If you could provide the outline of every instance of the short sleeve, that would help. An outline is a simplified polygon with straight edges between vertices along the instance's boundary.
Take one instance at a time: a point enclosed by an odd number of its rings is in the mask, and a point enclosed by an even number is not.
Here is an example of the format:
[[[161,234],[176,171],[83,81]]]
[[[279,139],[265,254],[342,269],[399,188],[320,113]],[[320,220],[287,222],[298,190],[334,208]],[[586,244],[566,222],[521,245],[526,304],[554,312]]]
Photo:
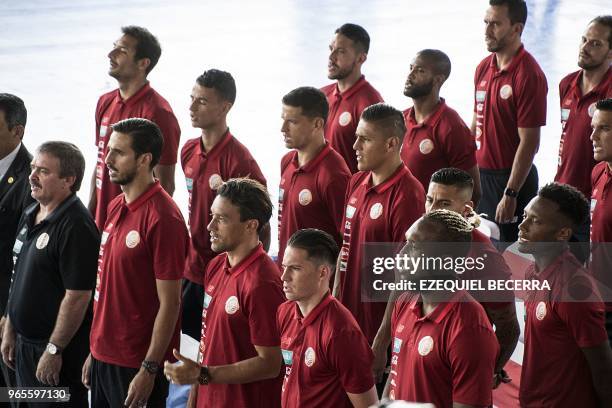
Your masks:
[[[345,391],[354,394],[360,394],[365,392],[374,386],[374,381],[372,371],[373,354],[364,335],[360,331],[348,330],[344,330],[330,338],[328,349],[328,358],[330,363],[334,368]]]
[[[567,327],[578,346],[582,348],[598,346],[608,339],[605,327],[605,311],[603,303],[597,302],[560,302],[554,304],[554,310]]]
[[[422,186],[419,181],[413,178],[414,182],[413,186],[410,186],[410,192],[403,196],[399,195],[393,204],[393,210],[389,219],[391,224],[392,238],[392,242],[401,243],[405,243],[405,234],[412,224],[423,215],[425,206],[425,194]]]
[[[280,279],[278,285],[274,282],[268,281],[261,282],[258,286],[252,289],[245,301],[246,310],[250,332],[250,339],[252,344],[256,346],[267,347],[280,346],[280,337],[277,325],[277,311],[279,306],[285,301],[280,284]]]
[[[517,116],[517,126],[520,128],[532,128],[544,126],[546,122],[547,93],[548,88],[546,79],[543,72],[539,71],[523,72],[523,79],[520,84],[516,84],[521,88],[514,90],[518,93],[516,102]]]
[[[341,168],[335,169],[332,168],[329,177],[329,184],[322,186],[320,186],[321,192],[330,215],[336,224],[336,227],[339,235],[341,230],[346,200],[346,194],[347,186],[351,176],[350,171],[343,160],[337,164]]]
[[[443,148],[450,167],[454,167],[464,170],[468,170],[476,166],[476,145],[473,137],[470,131],[457,114],[453,114],[452,122],[448,124],[441,138],[440,144]]]
[[[149,253],[153,255],[153,266],[155,278],[161,280],[177,280],[182,278],[189,244],[187,230],[184,221],[180,215],[168,214],[164,214],[152,227],[146,237]]]
[[[496,338],[491,330],[483,327],[464,328],[453,340],[448,351],[448,356],[451,368],[452,386],[452,402],[478,406],[490,406],[492,402],[492,380],[499,347]]]
[[[70,290],[91,290],[95,289],[97,271],[98,257],[100,242],[100,235],[92,219],[90,220],[82,218],[72,218],[66,226],[61,232],[61,241],[58,254],[59,264],[59,269],[65,289]]]
[[[173,165],[177,163],[178,146],[180,139],[180,128],[177,119],[171,110],[161,108],[156,111],[155,116],[151,120],[157,124],[162,132],[163,138],[163,147],[161,156],[159,162],[160,165]]]

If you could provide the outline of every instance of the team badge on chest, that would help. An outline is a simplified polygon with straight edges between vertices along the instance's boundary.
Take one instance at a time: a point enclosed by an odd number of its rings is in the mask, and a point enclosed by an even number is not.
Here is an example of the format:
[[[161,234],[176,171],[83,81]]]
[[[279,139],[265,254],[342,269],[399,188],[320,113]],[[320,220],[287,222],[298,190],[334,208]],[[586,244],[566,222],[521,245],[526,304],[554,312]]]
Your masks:
[[[420,152],[425,155],[430,153],[433,151],[434,147],[433,141],[430,139],[425,139],[420,142],[419,147]]]
[[[209,187],[213,190],[215,190],[219,188],[223,182],[223,180],[220,175],[216,174],[214,174],[210,176],[209,181]]]
[[[545,302],[542,301],[537,304],[535,315],[537,320],[542,321],[545,317],[547,313],[546,305]]]
[[[432,351],[434,344],[433,338],[430,336],[425,336],[419,341],[418,346],[418,352],[421,356],[425,356],[429,354]]]
[[[298,198],[299,202],[302,206],[306,206],[312,202],[312,194],[308,189],[304,189],[299,192]]]
[[[509,98],[512,94],[512,87],[508,84],[504,85],[503,85],[500,90],[500,97],[505,100]]]
[[[596,103],[592,103],[588,108],[588,116],[592,118],[596,109]]]
[[[339,124],[342,126],[347,126],[351,121],[352,117],[350,113],[346,111],[339,116]]]
[[[126,246],[131,249],[136,247],[140,242],[140,236],[137,230],[132,230],[126,235],[125,242]]]
[[[374,220],[379,218],[382,215],[383,211],[383,205],[380,203],[375,203],[370,209],[370,218]]]
[[[239,309],[239,304],[238,300],[236,296],[230,296],[226,301],[225,305],[225,309],[226,313],[232,315],[236,313]]]
[[[304,361],[307,367],[312,367],[314,364],[316,360],[316,355],[314,350],[312,347],[308,347],[305,353],[304,357]]]
[[[44,249],[48,244],[49,240],[49,235],[46,233],[42,233],[38,238],[36,242],[36,248],[40,250]]]

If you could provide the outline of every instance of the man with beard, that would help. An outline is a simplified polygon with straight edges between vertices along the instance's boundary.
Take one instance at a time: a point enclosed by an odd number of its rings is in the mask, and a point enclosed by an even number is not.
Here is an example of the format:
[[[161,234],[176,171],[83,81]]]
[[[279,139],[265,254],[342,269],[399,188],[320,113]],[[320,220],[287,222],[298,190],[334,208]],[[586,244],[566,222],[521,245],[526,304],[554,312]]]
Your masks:
[[[110,407],[164,407],[169,385],[160,368],[161,362],[172,357],[172,349],[179,346],[179,318],[181,298],[181,283],[189,242],[188,234],[181,212],[153,174],[153,170],[160,160],[163,138],[159,127],[147,119],[131,118],[113,124],[105,161],[111,181],[121,186],[123,193],[115,198],[108,207],[108,216],[103,232],[98,261],[98,276],[94,299],[94,316],[90,338],[91,353],[83,367],[82,382],[91,389],[91,406]]]
[[[478,203],[480,196],[480,179],[475,154],[476,147],[471,133],[456,111],[446,105],[445,100],[440,97],[440,89],[451,73],[451,62],[447,55],[440,50],[426,49],[419,52],[411,63],[403,94],[413,99],[413,106],[404,112],[407,131],[403,142],[401,154],[404,163],[427,190],[431,175],[436,171],[442,168],[454,167],[467,171],[474,181],[473,202]]]
[[[588,216],[589,204],[583,194],[569,185],[550,183],[543,187],[525,208],[523,220],[519,227],[518,251],[533,255],[535,261],[525,273],[526,279],[547,282],[550,290],[528,292],[525,302],[525,313],[524,350],[519,397],[520,405],[526,407],[612,407],[612,351],[608,342],[604,325],[604,306],[593,287],[590,277],[569,250],[567,243],[572,235],[572,229],[582,224]]]
[[[391,321],[392,345],[391,371],[382,397],[413,402],[432,403],[437,407],[471,407],[492,406],[491,381],[499,348],[490,323],[484,310],[466,291],[426,290],[420,285],[430,279],[452,281],[459,279],[453,270],[436,267],[425,268],[421,267],[408,277],[416,284],[417,292],[407,292],[401,295],[395,305]],[[433,210],[414,223],[406,233],[408,256],[427,258],[466,258],[470,247],[472,227],[460,214],[447,210]]]
[[[355,140],[355,133],[358,121],[363,110],[370,105],[383,101],[381,95],[365,79],[361,72],[361,67],[366,61],[370,43],[370,37],[364,28],[356,24],[346,23],[337,29],[333,40],[329,47],[330,51],[328,65],[328,78],[338,82],[326,86],[321,89],[327,98],[329,106],[329,114],[325,129],[325,137],[330,141],[331,147],[343,157],[352,174],[358,171],[356,158],[352,147]]]
[[[539,146],[541,126],[545,125],[547,84],[544,74],[535,60],[524,48],[521,37],[527,18],[527,6],[523,0],[490,0],[485,17],[485,37],[488,51],[492,53],[479,64],[474,77],[475,89],[474,115],[471,130],[475,137],[477,149],[476,156],[480,172],[482,191],[478,212],[484,212],[499,225],[502,242],[508,243],[516,241],[518,230],[518,221],[524,207],[537,192],[538,178],[533,160]]]
[[[578,65],[581,69],[568,75],[562,79],[559,85],[562,133],[559,148],[558,166],[555,181],[572,185],[582,192],[586,197],[590,197],[591,191],[591,172],[596,162],[593,156],[592,144],[589,139],[591,132],[591,120],[595,111],[595,105],[597,101],[612,96],[612,35],[612,15],[597,17],[590,22],[582,37],[579,52]],[[574,240],[581,242],[589,242],[589,219],[587,218],[584,224],[574,231]],[[585,253],[581,260],[587,259]]]
[[[147,79],[148,75],[157,63],[161,54],[161,48],[157,39],[146,28],[135,26],[122,27],[123,35],[115,42],[108,56],[110,62],[109,75],[117,80],[119,88],[103,95],[99,98],[95,113],[97,160],[91,184],[89,208],[95,217],[97,226],[101,230],[105,224],[108,205],[114,197],[121,193],[119,185],[111,182],[109,175],[105,168],[104,161],[107,154],[107,145],[110,134],[110,125],[126,118],[145,118],[151,120],[161,129],[164,140],[162,154],[154,170],[155,177],[159,180],[162,187],[172,196],[174,189],[174,173],[180,136],[180,129],[176,118],[168,102],[151,87]]]
[[[252,179],[230,179],[220,186],[211,208],[211,220],[208,226],[212,250],[220,254],[209,262],[204,278],[205,291],[202,318],[202,333],[198,362],[190,360],[174,350],[174,354],[183,364],[173,365],[166,361],[164,369],[167,378],[178,384],[193,384],[187,407],[209,408],[230,407],[276,408],[280,406],[282,378],[279,374],[281,366],[280,339],[276,323],[277,308],[284,300],[278,267],[266,253],[259,239],[259,232],[269,221],[272,214],[272,203],[264,186]]]

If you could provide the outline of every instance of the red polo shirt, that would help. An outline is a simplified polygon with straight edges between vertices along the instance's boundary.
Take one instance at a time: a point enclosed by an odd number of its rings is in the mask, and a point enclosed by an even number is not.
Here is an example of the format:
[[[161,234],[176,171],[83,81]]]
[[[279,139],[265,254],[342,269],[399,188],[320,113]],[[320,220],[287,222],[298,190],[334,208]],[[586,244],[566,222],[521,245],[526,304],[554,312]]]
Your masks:
[[[581,348],[598,346],[607,341],[605,326],[604,305],[600,302],[589,302],[583,301],[565,302],[569,288],[575,284],[584,287],[585,282],[591,284],[580,264],[570,252],[566,251],[544,270],[537,275],[533,265],[527,273],[527,279],[547,280],[551,288],[550,291],[531,293],[525,303],[526,316],[525,321],[524,354],[521,377],[519,398],[522,406],[535,407],[594,407],[598,406],[590,369]]]
[[[118,89],[105,94],[100,97],[97,104],[95,117],[96,123],[96,146],[98,151],[96,169],[96,191],[97,203],[95,217],[99,230],[105,225],[107,214],[107,208],[112,199],[121,193],[120,186],[111,182],[104,160],[107,153],[107,144],[112,132],[110,126],[121,120],[129,118],[144,118],[156,123],[162,132],[164,142],[159,164],[164,165],[174,165],[177,161],[177,154],[180,136],[180,130],[178,122],[168,102],[152,88],[148,81],[138,92],[126,100],[122,99]]]
[[[447,106],[443,98],[440,98],[440,102],[434,111],[420,124],[416,122],[414,108],[410,108],[403,112],[407,129],[404,139],[401,152],[402,160],[427,191],[431,176],[434,172],[442,168],[453,167],[465,170],[473,168],[476,164],[475,152],[476,148],[473,137],[468,128],[455,110]]]
[[[592,250],[592,256],[590,268],[593,274],[601,283],[605,288],[600,292],[606,294],[612,289],[612,198],[609,193],[612,188],[612,174],[607,162],[600,162],[593,168],[592,175],[591,212],[591,227],[590,234]],[[612,303],[609,298],[605,298],[607,311],[612,311]]]
[[[210,245],[209,233],[206,228],[210,221],[210,209],[216,195],[217,188],[224,182],[232,178],[247,177],[257,180],[265,186],[266,181],[258,165],[247,148],[234,137],[228,130],[223,138],[208,152],[204,151],[200,137],[188,140],[181,150],[181,162],[189,195],[188,207],[189,211],[189,226],[191,234],[191,246],[185,266],[185,277],[191,281],[201,285],[207,263],[216,256]]]
[[[446,303],[439,304],[430,314],[423,316],[421,298],[409,293],[402,294],[393,308],[391,333],[393,334],[389,398],[414,402],[432,403],[437,407],[451,407],[453,402],[477,406],[490,406],[492,402],[492,393],[491,384],[499,348],[497,340],[484,310],[466,291],[459,291]]]
[[[372,365],[373,355],[367,341],[350,312],[329,293],[304,319],[296,302],[286,302],[279,307],[277,319],[281,338],[281,344],[285,367],[285,374],[282,392],[282,407],[287,408],[330,406],[328,407],[353,407],[346,393],[361,394],[373,387]]]
[[[561,111],[561,123],[562,131],[559,148],[558,166],[555,181],[571,185],[583,192],[587,198],[591,195],[591,172],[596,163],[593,157],[593,148],[590,136],[592,132],[591,121],[597,101],[612,96],[612,68],[609,68],[602,81],[593,89],[583,96],[580,87],[583,71],[580,70],[570,74],[561,80],[559,88]]]
[[[172,199],[162,188],[158,181],[134,201],[127,205],[123,194],[115,198],[109,206],[107,222],[103,231],[99,255],[97,284],[94,296],[94,316],[90,337],[91,353],[97,360],[124,367],[139,368],[145,357],[150,344],[154,324],[159,308],[156,280],[180,280],[183,274],[184,264],[189,244],[186,226],[180,211]],[[180,321],[178,321],[164,358],[173,361],[172,348],[179,348]]]
[[[342,157],[327,144],[317,156],[303,166],[299,167],[297,151],[291,151],[282,158],[281,165],[281,178],[279,190],[278,219],[279,242],[278,265],[281,266],[287,242],[293,233],[300,229],[307,228],[317,228],[330,234],[340,247],[342,241],[340,233],[346,188],[351,174]]]
[[[353,86],[341,93],[336,83],[330,84],[320,89],[326,95],[329,106],[329,113],[326,124],[325,131],[325,137],[331,142],[331,147],[335,150],[342,156],[350,170],[354,174],[358,171],[357,167],[356,154],[352,147],[356,140],[355,133],[362,111],[369,106],[383,101],[382,97],[376,89],[362,76]]]
[[[371,172],[360,172],[353,175],[347,189],[347,202],[343,225],[343,243],[340,253],[340,266],[341,276],[339,300],[352,312],[369,342],[372,342],[379,328],[386,306],[385,302],[368,302],[372,282],[366,281],[362,282],[362,264],[364,253],[364,243],[398,243],[398,248],[405,240],[405,231],[424,213],[425,195],[423,187],[403,164],[387,180],[377,186],[373,186]],[[364,274],[374,280],[375,275],[366,270]]]
[[[474,79],[475,87],[475,98],[474,111],[476,115],[476,156],[479,167],[487,169],[511,169],[519,141],[518,128],[534,128],[544,126],[546,122],[547,83],[545,75],[533,57],[521,46],[518,52],[513,58],[511,63],[505,70],[498,70],[495,52],[488,56],[477,66]]]
[[[228,365],[257,356],[255,345],[265,347],[279,346],[280,340],[276,323],[276,314],[278,306],[285,300],[278,269],[260,244],[244,259],[237,265],[230,267],[226,253],[219,255],[209,262],[204,279],[205,295],[202,316],[202,335],[200,343],[199,363],[208,366]],[[280,375],[275,379],[251,382],[246,384],[212,384],[205,386],[199,385],[197,408],[230,406],[243,407],[275,407],[280,405],[280,398],[282,379]]]

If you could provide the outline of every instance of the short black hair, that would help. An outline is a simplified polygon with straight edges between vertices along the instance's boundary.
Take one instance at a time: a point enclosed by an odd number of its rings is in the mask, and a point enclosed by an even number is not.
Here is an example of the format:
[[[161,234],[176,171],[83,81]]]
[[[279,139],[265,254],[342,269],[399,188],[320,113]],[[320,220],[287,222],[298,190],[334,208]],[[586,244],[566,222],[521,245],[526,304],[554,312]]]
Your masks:
[[[527,17],[528,13],[526,1],[522,0],[489,0],[489,6],[507,6],[508,10],[508,16],[512,24],[520,23],[524,25],[526,24]]]
[[[588,219],[590,210],[589,202],[582,192],[569,185],[555,182],[547,184],[540,189],[538,193],[539,197],[550,200],[558,205],[560,213],[567,217],[574,224],[573,227],[577,227],[583,223]]]
[[[336,264],[339,252],[339,249],[337,244],[330,234],[321,230],[312,228],[297,230],[290,238],[286,246],[306,251],[308,258],[318,265],[325,264],[333,268]]]
[[[235,81],[231,74],[228,72],[216,69],[208,69],[195,80],[199,85],[203,87],[215,89],[222,99],[233,104],[236,98],[236,86]]]
[[[149,58],[150,63],[146,70],[147,74],[155,67],[161,55],[161,46],[157,38],[146,28],[132,25],[128,26],[125,26],[121,28],[123,34],[131,37],[137,40],[135,57],[138,60],[145,58]]]
[[[0,111],[4,111],[5,120],[10,131],[17,125],[25,126],[27,121],[27,111],[24,103],[22,99],[12,94],[6,93],[0,93]]]
[[[358,50],[363,52],[367,54],[369,52],[370,42],[370,37],[366,30],[361,26],[351,23],[346,23],[336,29],[335,34],[340,34],[348,38],[353,41]]]
[[[406,127],[403,113],[392,106],[384,103],[376,103],[364,109],[361,115],[361,119],[369,123],[375,123],[384,128],[389,137],[398,137],[402,144],[406,131]]]
[[[600,100],[596,103],[596,109],[599,110],[608,111],[612,111],[612,98],[608,98]]]
[[[437,75],[444,75],[445,79],[449,78],[451,71],[451,62],[449,58],[445,53],[440,50],[434,49],[424,49],[420,51],[419,50],[418,55],[432,65],[433,72]]]
[[[257,233],[261,232],[262,228],[268,223],[271,217],[273,205],[265,186],[255,180],[247,178],[235,178],[227,181],[222,184],[217,191],[217,195],[228,199],[231,203],[239,208],[240,220],[242,222],[252,219],[258,220],[258,228]]]
[[[111,126],[113,131],[125,134],[129,136],[131,140],[131,147],[134,151],[137,158],[144,153],[149,153],[153,156],[150,164],[151,169],[158,164],[161,154],[163,146],[163,136],[159,127],[153,122],[149,120],[141,118],[130,118],[119,121]]]
[[[608,38],[609,48],[612,49],[612,15],[600,15],[591,20],[589,24],[595,23],[604,26],[608,28],[609,32],[608,34]]]
[[[326,96],[319,89],[312,87],[307,86],[297,88],[284,95],[281,102],[285,105],[293,107],[298,107],[302,109],[302,114],[312,119],[317,118],[322,118],[325,124],[327,120],[329,108]]]
[[[85,159],[78,147],[74,144],[62,141],[48,141],[37,147],[37,152],[40,153],[48,154],[58,159],[60,166],[60,172],[59,177],[64,178],[75,176],[75,180],[70,190],[75,193],[79,190],[84,176],[85,166]]]
[[[433,173],[431,177],[430,182],[444,185],[448,186],[452,186],[456,187],[460,189],[470,189],[472,192],[474,187],[474,182],[472,177],[470,174],[463,170],[455,168],[442,168]]]

